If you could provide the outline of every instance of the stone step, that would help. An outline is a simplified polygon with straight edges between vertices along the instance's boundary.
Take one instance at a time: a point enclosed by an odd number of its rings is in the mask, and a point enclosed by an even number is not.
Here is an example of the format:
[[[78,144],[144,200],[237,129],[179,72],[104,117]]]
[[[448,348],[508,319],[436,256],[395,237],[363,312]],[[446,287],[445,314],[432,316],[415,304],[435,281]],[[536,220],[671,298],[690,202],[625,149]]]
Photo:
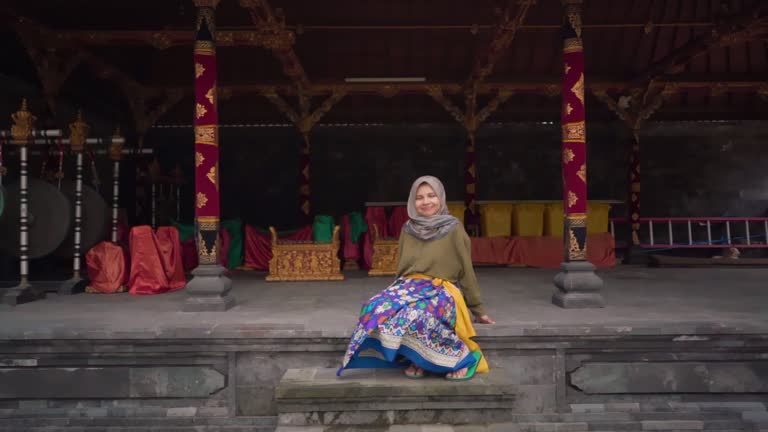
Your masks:
[[[582,423],[567,423],[536,422],[532,423],[506,423],[484,424],[454,425],[423,425],[419,424],[411,425],[341,426],[279,426],[275,432],[651,432],[689,432],[693,430],[708,432],[765,432],[761,429],[755,429],[748,425],[737,425],[733,428],[721,429],[679,429],[675,428],[643,429],[642,425],[635,425],[625,428],[615,428],[611,425],[597,425]]]
[[[761,402],[683,404],[659,406],[658,410],[646,411],[637,403],[593,404],[575,404],[570,407],[574,412],[556,413],[554,385],[523,385],[509,381],[510,374],[497,368],[490,373],[475,376],[472,380],[455,382],[436,376],[408,380],[399,369],[345,371],[343,377],[337,377],[333,368],[288,369],[277,387],[275,395],[278,414],[278,432],[339,432],[347,430],[401,432],[429,430],[440,431],[502,430],[539,432],[544,431],[662,431],[685,430],[715,431],[724,430],[754,430],[754,424],[767,412]]]
[[[273,432],[276,426],[265,427],[261,427],[238,425],[209,425],[207,426],[128,426],[109,427],[105,426],[79,427],[34,427],[30,428],[4,427],[0,426],[0,432]]]
[[[288,369],[275,390],[279,424],[289,426],[330,425],[415,424],[472,424],[506,421],[511,413],[540,413],[555,411],[555,385],[521,385],[510,381],[510,375],[497,368],[486,374],[480,374],[467,381],[450,381],[438,376],[430,376],[420,379],[408,379],[399,369],[359,370],[345,371],[342,377],[337,377],[334,369],[318,368]]]
[[[94,432],[98,431],[121,432],[180,432],[184,431],[203,432],[220,432],[239,431],[266,432],[274,431],[276,424],[276,417],[250,417],[242,416],[240,417],[6,417],[0,418],[0,432],[18,431],[41,432],[59,431],[64,432]]]

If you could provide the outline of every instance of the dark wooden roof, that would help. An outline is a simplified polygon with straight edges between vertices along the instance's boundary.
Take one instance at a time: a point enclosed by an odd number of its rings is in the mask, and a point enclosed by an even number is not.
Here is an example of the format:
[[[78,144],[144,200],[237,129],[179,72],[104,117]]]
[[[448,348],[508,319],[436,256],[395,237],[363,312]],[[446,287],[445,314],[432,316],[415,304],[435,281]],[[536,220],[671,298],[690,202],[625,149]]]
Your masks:
[[[734,30],[733,21],[752,27],[726,46],[714,44],[698,51],[692,59],[681,58],[673,73],[652,74],[659,81],[685,82],[653,117],[660,119],[768,119],[768,94],[762,85],[768,76],[768,23],[765,10],[758,9],[768,1],[754,0],[585,0],[583,18],[587,84],[619,83],[608,90],[615,97],[631,88],[663,61],[674,60],[684,47],[713,33]],[[295,33],[294,51],[311,84],[342,84],[345,77],[425,77],[428,82],[464,84],[480,54],[485,52],[494,34],[494,27],[500,20],[498,11],[515,10],[517,1],[401,0],[341,0],[326,2],[303,0],[271,0],[271,8],[284,16],[287,28]],[[87,1],[83,0],[10,0],[4,14],[7,21],[27,17],[125,73],[146,88],[172,87],[192,91],[191,42],[159,49],[137,36],[135,40],[100,40],[124,31],[192,33],[196,10],[190,0]],[[538,85],[516,93],[493,114],[489,121],[554,120],[559,119],[559,97],[546,89],[546,84],[558,84],[562,68],[559,26],[563,15],[560,0],[536,0],[510,46],[498,60],[486,83],[532,83]],[[242,85],[293,85],[274,53],[259,46],[219,46],[219,84],[235,89],[220,99],[221,123],[286,122],[286,118],[256,91],[238,90]],[[321,122],[452,122],[451,117],[426,93],[407,91],[388,98],[368,92],[347,94]],[[21,38],[6,30],[1,36],[6,59],[0,67],[0,73],[40,85]],[[61,89],[69,95],[86,94],[85,99],[113,100],[124,97],[118,86],[90,86],[96,80],[103,80],[89,67],[78,67]],[[237,0],[222,0],[217,9],[217,30],[251,31],[257,29],[248,12]],[[191,123],[192,99],[189,94],[159,119],[160,123]],[[595,119],[615,119],[599,100],[588,96],[588,117]]]

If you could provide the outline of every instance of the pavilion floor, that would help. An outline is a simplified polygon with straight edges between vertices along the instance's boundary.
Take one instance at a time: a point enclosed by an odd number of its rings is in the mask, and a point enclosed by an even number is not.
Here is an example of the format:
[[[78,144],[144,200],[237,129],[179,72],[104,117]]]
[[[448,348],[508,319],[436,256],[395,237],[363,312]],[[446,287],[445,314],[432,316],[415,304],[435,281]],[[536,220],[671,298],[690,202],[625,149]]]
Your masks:
[[[620,266],[598,272],[605,282],[605,309],[562,309],[551,304],[554,270],[515,268],[477,268],[478,277],[489,313],[498,324],[478,326],[478,341],[491,366],[491,374],[457,385],[438,377],[428,377],[422,385],[403,381],[397,371],[348,371],[338,380],[333,373],[339,366],[362,303],[390,282],[390,278],[368,278],[363,271],[348,272],[345,282],[266,283],[263,272],[233,272],[232,277],[237,306],[225,312],[181,313],[185,291],[153,296],[82,294],[67,296],[50,294],[45,299],[0,310],[0,432],[102,431],[106,427],[115,432],[172,432],[272,431],[283,426],[307,426],[308,430],[422,430],[418,424],[516,423],[514,427],[492,430],[677,430],[694,426],[699,430],[762,430],[768,428],[768,268],[679,269]],[[744,429],[750,421],[764,429]],[[380,429],[364,428],[387,420]],[[460,430],[487,430],[472,425]]]
[[[496,325],[476,327],[480,336],[511,336],[541,332],[571,334],[605,332],[663,334],[697,333],[709,328],[736,333],[768,330],[768,269],[757,268],[695,269],[651,268],[636,266],[619,266],[598,272],[606,284],[603,292],[607,308],[586,310],[562,309],[551,304],[553,270],[518,268],[478,268],[477,273],[488,312],[497,321]],[[129,333],[135,337],[172,337],[176,329],[182,329],[190,338],[195,332],[199,336],[229,335],[250,329],[284,330],[326,337],[347,337],[355,325],[360,305],[391,281],[385,277],[367,277],[363,271],[346,272],[347,280],[340,282],[264,282],[264,273],[235,271],[231,274],[237,306],[226,312],[189,313],[179,311],[186,294],[182,291],[152,296],[82,294],[71,296],[48,295],[46,299],[24,304],[0,313],[0,339],[100,338],[106,333]]]

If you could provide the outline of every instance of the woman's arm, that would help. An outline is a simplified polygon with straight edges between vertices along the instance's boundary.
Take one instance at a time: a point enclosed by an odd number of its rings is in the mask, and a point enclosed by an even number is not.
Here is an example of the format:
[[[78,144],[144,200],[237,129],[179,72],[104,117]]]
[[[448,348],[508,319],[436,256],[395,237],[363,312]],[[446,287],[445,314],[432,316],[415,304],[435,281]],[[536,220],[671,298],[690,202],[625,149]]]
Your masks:
[[[482,317],[486,315],[482,302],[480,290],[471,260],[471,242],[463,227],[460,226],[456,229],[460,231],[457,234],[455,247],[459,254],[462,267],[461,273],[458,281],[466,299],[468,308],[476,318]]]

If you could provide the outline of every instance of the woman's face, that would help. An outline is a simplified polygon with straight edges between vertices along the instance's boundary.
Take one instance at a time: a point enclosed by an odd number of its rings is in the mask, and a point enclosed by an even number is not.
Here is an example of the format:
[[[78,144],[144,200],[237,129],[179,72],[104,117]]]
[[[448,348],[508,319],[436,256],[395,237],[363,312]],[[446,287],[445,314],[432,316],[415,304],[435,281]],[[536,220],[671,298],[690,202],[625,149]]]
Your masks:
[[[417,192],[416,190],[415,205],[416,209],[419,215],[423,217],[428,217],[436,215],[440,209],[440,202],[438,196],[429,184],[424,183],[418,187]]]

